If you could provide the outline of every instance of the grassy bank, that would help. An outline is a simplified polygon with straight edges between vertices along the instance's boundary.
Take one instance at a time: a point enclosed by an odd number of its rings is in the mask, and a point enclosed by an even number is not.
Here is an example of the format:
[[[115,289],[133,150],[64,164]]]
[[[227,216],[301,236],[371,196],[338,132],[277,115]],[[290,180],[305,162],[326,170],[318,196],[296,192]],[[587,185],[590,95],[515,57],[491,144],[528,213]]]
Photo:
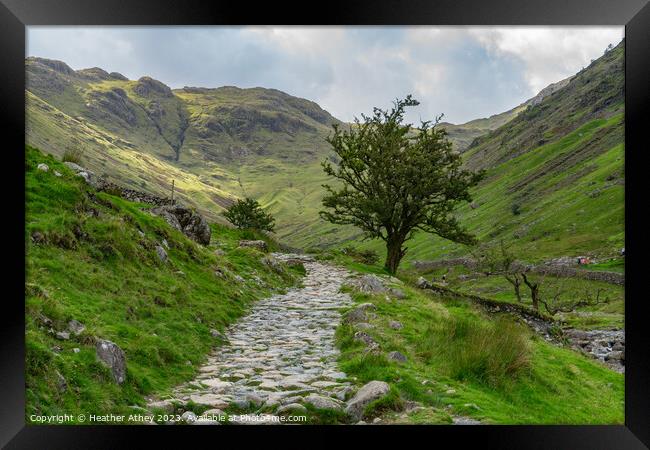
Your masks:
[[[253,301],[297,283],[300,269],[274,271],[261,262],[262,252],[237,247],[238,240],[244,238],[264,238],[213,224],[212,244],[208,247],[200,246],[146,211],[148,205],[132,203],[106,193],[96,193],[62,164],[37,150],[26,148],[26,371],[27,421],[32,414],[133,413],[132,405],[144,405],[144,396],[170,387],[193,377],[202,361],[219,340],[212,335],[211,330],[220,331],[244,313]],[[124,350],[127,362],[127,379],[121,386],[114,382],[109,370],[97,360],[94,344],[97,338],[112,340]],[[79,336],[71,332],[68,340],[58,340],[54,333],[65,330],[73,318],[87,327]],[[155,249],[167,241],[168,260],[162,263]],[[49,172],[37,170],[38,163],[48,164]]]
[[[467,416],[486,423],[505,424],[621,424],[624,419],[624,377],[597,362],[571,350],[551,345],[509,316],[503,315],[488,315],[475,305],[463,300],[452,300],[405,285],[399,287],[407,294],[405,299],[397,299],[383,294],[373,295],[351,291],[356,303],[371,302],[376,306],[375,317],[369,321],[373,327],[364,331],[381,345],[381,354],[366,353],[364,345],[353,338],[356,328],[350,325],[341,325],[337,332],[337,341],[342,353],[340,362],[342,369],[362,383],[373,380],[387,381],[397,396],[391,407],[371,406],[367,420],[380,415],[385,421],[415,423],[450,423],[453,415]],[[398,410],[405,401],[417,401],[424,407],[407,414]],[[408,358],[402,363],[387,359],[387,352],[398,351]],[[403,327],[395,330],[389,326],[390,321],[398,321]],[[339,256],[338,263],[346,262]]]

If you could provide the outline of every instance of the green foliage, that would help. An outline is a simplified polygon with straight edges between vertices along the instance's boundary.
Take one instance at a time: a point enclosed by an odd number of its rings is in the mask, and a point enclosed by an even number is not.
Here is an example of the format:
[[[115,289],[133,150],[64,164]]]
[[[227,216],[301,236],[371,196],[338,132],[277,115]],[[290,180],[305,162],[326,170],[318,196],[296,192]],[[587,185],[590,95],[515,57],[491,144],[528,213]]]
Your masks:
[[[403,123],[406,108],[418,105],[417,101],[408,96],[405,100],[397,100],[390,112],[375,108],[372,116],[363,116],[363,122],[356,118],[354,126],[345,131],[334,124],[334,134],[327,139],[340,160],[336,169],[327,158],[322,164],[326,174],[340,181],[343,185],[340,189],[324,184],[327,193],[322,200],[326,210],[319,212],[322,218],[334,224],[352,225],[361,229],[367,238],[384,240],[387,248],[386,269],[394,274],[406,250],[403,246],[417,230],[438,235],[456,242],[473,243],[475,239],[463,230],[452,213],[457,204],[472,201],[468,190],[480,181],[482,173],[475,174],[461,168],[462,159],[445,137],[445,132],[423,121],[415,135],[411,135],[412,125]]]
[[[272,232],[274,230],[275,222],[274,218],[263,210],[257,200],[246,198],[242,200],[240,199],[226,210],[223,214],[228,221],[240,229],[247,229]]]

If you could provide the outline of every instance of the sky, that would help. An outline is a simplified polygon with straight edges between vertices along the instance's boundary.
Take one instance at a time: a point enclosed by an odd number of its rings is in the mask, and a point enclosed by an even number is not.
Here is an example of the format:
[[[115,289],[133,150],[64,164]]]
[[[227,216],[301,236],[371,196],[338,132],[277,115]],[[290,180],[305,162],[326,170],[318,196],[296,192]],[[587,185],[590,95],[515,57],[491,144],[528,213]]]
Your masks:
[[[624,36],[624,27],[433,27],[429,26],[391,27],[277,27],[267,26],[243,27],[205,26],[183,27],[90,27],[28,26],[26,55],[61,60],[74,69],[99,67],[110,72],[119,72],[133,80],[148,75],[176,89],[186,86],[211,87],[229,86],[274,88],[315,102],[339,119],[349,122],[363,113],[369,115],[374,107],[388,108],[393,100],[412,94],[421,104],[406,115],[408,121],[431,120],[444,112],[444,122],[461,123],[506,111],[532,97],[549,84],[573,75],[602,54],[609,43],[617,45]]]

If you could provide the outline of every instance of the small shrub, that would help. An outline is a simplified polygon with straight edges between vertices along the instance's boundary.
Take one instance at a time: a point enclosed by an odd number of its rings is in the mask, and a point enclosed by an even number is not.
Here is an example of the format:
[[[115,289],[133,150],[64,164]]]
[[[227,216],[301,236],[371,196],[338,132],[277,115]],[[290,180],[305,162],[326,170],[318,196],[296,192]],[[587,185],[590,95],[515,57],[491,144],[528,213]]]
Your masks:
[[[65,150],[62,156],[62,161],[65,162],[70,162],[81,165],[82,159],[82,152],[80,149],[76,148],[70,148],[66,150]]]
[[[228,221],[239,229],[247,229],[272,232],[274,230],[275,222],[274,218],[263,210],[260,205],[256,200],[249,198],[243,200],[239,200],[227,209],[223,214]]]
[[[511,210],[512,214],[516,216],[521,214],[521,206],[518,204],[516,203],[511,206]]]

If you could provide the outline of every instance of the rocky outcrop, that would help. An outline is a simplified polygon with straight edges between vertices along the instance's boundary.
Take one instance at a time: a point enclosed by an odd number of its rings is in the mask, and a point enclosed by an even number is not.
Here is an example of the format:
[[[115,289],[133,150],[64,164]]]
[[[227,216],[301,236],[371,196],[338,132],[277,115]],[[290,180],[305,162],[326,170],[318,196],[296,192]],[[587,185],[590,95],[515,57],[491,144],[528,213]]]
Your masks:
[[[151,95],[157,95],[165,97],[172,97],[173,93],[169,87],[163,83],[150,77],[144,76],[139,79],[137,83],[133,89],[136,94],[143,97],[147,97]]]
[[[154,215],[160,216],[172,227],[180,231],[193,240],[201,244],[206,245],[210,244],[211,230],[205,219],[199,214],[186,207],[179,205],[164,205],[153,209],[150,212]]]
[[[118,384],[122,384],[125,380],[126,374],[126,358],[122,349],[114,343],[108,340],[98,339],[96,343],[96,354],[100,361],[110,368],[114,379]]]

